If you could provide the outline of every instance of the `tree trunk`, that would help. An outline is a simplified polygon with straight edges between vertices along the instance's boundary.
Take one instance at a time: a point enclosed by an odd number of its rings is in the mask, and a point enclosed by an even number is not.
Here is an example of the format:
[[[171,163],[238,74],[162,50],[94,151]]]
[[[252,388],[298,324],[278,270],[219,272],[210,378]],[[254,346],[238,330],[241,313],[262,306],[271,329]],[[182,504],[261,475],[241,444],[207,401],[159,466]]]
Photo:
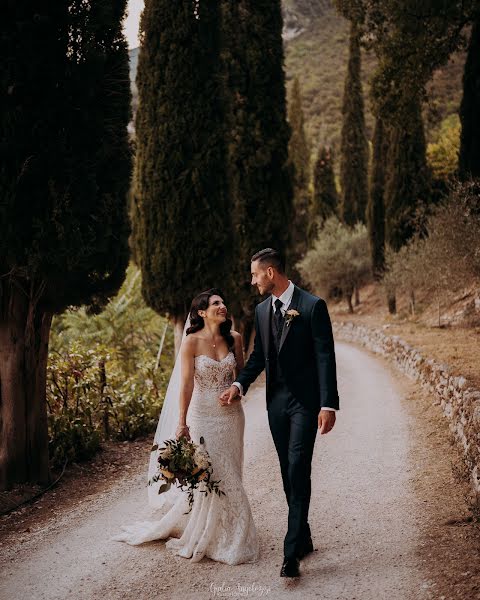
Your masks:
[[[105,438],[110,439],[109,414],[110,416],[109,405],[109,400],[108,395],[105,394],[105,390],[107,386],[106,369],[105,364],[105,360],[103,357],[99,362],[99,371],[100,387],[101,401],[103,408],[103,414],[102,418]]]
[[[249,347],[251,339],[252,332],[254,329],[254,322],[252,318],[244,315],[242,319],[237,319],[236,324],[236,331],[241,334],[242,338],[244,354],[247,356],[249,355]]]
[[[360,304],[360,298],[359,289],[356,285],[355,290],[355,306],[359,306]]]
[[[348,306],[349,313],[353,315],[354,311],[352,303],[352,293],[348,292],[347,291],[346,298]]]
[[[411,315],[415,315],[416,311],[416,305],[415,294],[414,290],[411,290],[410,293],[410,309]]]
[[[245,329],[244,336],[244,347],[246,352],[250,355],[253,349],[253,344],[255,336],[255,331],[254,320],[250,318],[246,324]]]
[[[154,369],[155,371],[158,369],[161,356],[163,349],[165,339],[167,330],[168,328],[168,321],[167,321],[164,328],[159,346],[159,348],[157,354],[156,361]]]
[[[388,310],[390,314],[396,314],[396,298],[395,293],[389,293],[387,298],[388,306]]]
[[[51,479],[49,467],[48,442],[48,429],[46,405],[46,371],[48,355],[48,346],[52,314],[39,309],[38,304],[27,290],[23,290],[17,282],[4,284],[1,293],[2,306],[0,312],[0,491],[9,490],[15,483],[28,482],[43,485],[50,483]]]
[[[175,357],[177,357],[181,345],[183,334],[184,327],[185,323],[185,315],[176,315],[173,320],[174,336],[174,341]]]
[[[252,326],[250,329],[250,333],[248,337],[248,344],[246,344],[246,348],[245,357],[247,361],[249,357],[253,350],[256,333],[255,328]]]
[[[463,82],[463,95],[459,112],[462,129],[461,134],[459,154],[459,170],[460,178],[467,181],[472,178],[480,177],[480,121],[478,117],[478,109],[480,101],[480,18],[477,18],[472,27],[470,40],[464,69]]]
[[[243,340],[243,344],[245,356],[249,356],[253,349],[253,344],[255,336],[255,330],[253,318],[249,318],[244,320]]]

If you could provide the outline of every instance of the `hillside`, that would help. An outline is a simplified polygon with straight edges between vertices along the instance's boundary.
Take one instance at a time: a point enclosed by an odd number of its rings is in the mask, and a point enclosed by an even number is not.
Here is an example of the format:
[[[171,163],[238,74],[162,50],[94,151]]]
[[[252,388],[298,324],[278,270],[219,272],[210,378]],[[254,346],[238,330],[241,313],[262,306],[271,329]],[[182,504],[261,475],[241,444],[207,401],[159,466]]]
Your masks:
[[[303,98],[307,133],[314,152],[318,143],[324,142],[332,144],[338,150],[341,127],[341,110],[344,81],[348,56],[348,22],[335,11],[332,0],[283,0],[285,63],[287,83],[288,87],[296,75],[300,80]],[[429,139],[443,118],[456,111],[460,102],[462,73],[464,60],[463,54],[459,53],[453,57],[449,64],[436,73],[429,91],[429,101],[426,111],[427,134]],[[375,67],[375,58],[363,51],[363,77],[366,100],[366,117],[368,134],[371,138],[373,130],[373,120],[369,108],[368,94],[369,88],[368,82]],[[134,83],[139,49],[130,50],[131,75],[134,97],[134,108],[136,104],[136,91]]]
[[[286,29],[296,22],[299,32],[295,37],[284,36],[287,84],[296,76],[299,77],[303,94],[307,131],[314,149],[318,143],[328,142],[338,149],[341,127],[341,111],[344,82],[347,67],[349,23],[337,13],[331,0],[284,0],[285,25]],[[450,63],[436,72],[429,88],[428,104],[425,108],[427,137],[430,138],[442,120],[447,116],[457,111],[461,96],[461,84],[464,60],[463,52],[452,56]],[[374,70],[376,62],[375,57],[363,50],[362,57],[362,71],[365,97],[367,132],[371,138],[374,124],[370,110],[369,93],[369,81]]]
[[[349,23],[335,11],[329,1],[323,2],[317,13],[311,17],[303,16],[304,31],[291,40],[285,40],[285,67],[288,86],[295,76],[299,78],[304,102],[307,134],[314,150],[321,143],[327,143],[337,148],[340,140],[341,120],[341,110],[345,75],[348,61],[348,43]],[[362,58],[362,71],[364,86],[364,94],[368,93],[368,79],[374,67],[374,58],[364,52]],[[366,119],[369,137],[373,131],[373,119],[367,107]]]

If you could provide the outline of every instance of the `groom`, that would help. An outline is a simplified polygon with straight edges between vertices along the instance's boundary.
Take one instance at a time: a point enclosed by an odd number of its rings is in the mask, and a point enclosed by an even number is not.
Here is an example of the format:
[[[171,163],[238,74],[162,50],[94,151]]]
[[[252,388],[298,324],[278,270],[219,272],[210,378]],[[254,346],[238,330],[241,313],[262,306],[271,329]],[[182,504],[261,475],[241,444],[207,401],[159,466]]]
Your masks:
[[[260,294],[272,294],[256,307],[255,316],[256,335],[253,350],[237,381],[220,396],[220,404],[228,404],[241,394],[245,394],[249,387],[262,371],[266,369],[266,394],[269,425],[279,458],[284,489],[289,507],[288,518],[288,529],[284,542],[284,559],[280,575],[284,577],[299,577],[299,560],[313,551],[308,515],[311,490],[311,463],[317,428],[324,434],[329,432],[334,425],[339,404],[334,346],[331,324],[325,301],[297,287],[287,278],[283,259],[277,250],[267,248],[256,253],[251,260],[252,285],[256,285]]]

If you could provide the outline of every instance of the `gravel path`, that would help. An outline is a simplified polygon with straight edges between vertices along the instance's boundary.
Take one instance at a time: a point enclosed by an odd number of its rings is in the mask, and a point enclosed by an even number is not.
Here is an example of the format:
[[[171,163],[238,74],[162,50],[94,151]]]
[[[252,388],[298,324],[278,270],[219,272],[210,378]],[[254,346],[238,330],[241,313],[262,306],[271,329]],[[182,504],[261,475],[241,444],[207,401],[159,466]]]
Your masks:
[[[204,599],[218,597],[318,598],[322,600],[429,599],[430,582],[415,553],[422,542],[420,529],[425,505],[412,484],[418,468],[412,461],[412,444],[418,444],[418,430],[405,399],[411,387],[390,371],[385,362],[349,345],[336,343],[341,406],[334,429],[328,435],[318,436],[314,453],[310,521],[316,552],[301,562],[302,577],[295,582],[279,578],[287,514],[277,459],[268,427],[263,387],[257,384],[246,397],[246,447],[244,480],[261,540],[261,558],[257,565],[228,566],[205,559],[197,564],[171,555],[160,541],[135,547],[109,540],[122,524],[152,517],[146,502],[145,467],[120,481],[114,481],[108,490],[88,498],[65,513],[59,514],[28,535],[2,545],[0,600],[113,599]]]

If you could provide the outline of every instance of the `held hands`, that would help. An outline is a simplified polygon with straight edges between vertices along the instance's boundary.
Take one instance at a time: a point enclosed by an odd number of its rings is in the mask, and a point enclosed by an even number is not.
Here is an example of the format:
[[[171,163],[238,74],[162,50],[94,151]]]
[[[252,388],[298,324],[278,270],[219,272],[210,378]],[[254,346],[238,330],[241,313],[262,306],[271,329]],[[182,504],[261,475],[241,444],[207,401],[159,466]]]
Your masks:
[[[320,434],[325,434],[329,432],[333,428],[336,419],[336,415],[335,411],[327,410],[320,410],[318,417],[318,427],[320,430]]]
[[[219,400],[220,405],[224,406],[230,404],[234,401],[240,399],[240,395],[238,387],[233,385],[226,390],[220,395]]]
[[[186,437],[189,441],[191,438],[190,439],[189,427],[185,424],[179,424],[176,430],[176,431],[175,435],[177,440],[181,438],[182,437]]]

